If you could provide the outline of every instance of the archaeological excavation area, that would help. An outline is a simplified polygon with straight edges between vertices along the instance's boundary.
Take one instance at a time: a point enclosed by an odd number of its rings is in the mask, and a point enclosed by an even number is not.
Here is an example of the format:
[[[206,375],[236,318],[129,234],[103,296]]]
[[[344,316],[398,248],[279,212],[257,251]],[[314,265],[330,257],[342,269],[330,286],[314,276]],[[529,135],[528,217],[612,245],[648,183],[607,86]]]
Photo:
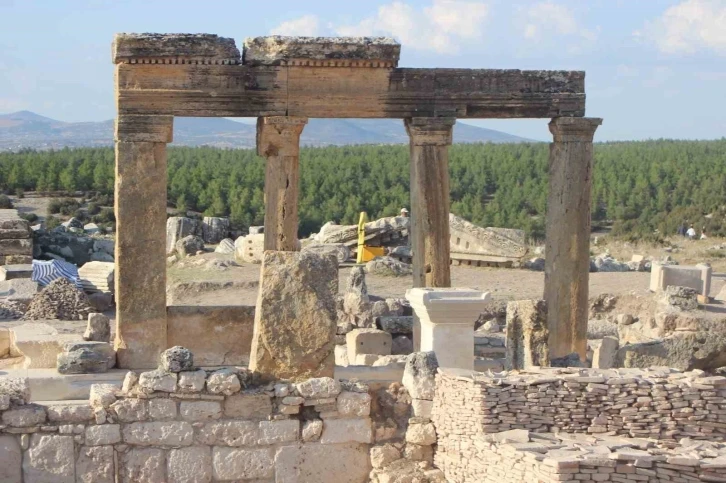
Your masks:
[[[656,482],[726,482],[726,342],[723,277],[709,266],[633,257],[630,269],[642,290],[624,294],[590,293],[591,270],[615,263],[607,255],[590,260],[590,219],[593,136],[602,119],[585,117],[584,72],[398,68],[400,45],[388,38],[259,37],[245,40],[241,54],[233,40],[205,34],[117,34],[112,47],[117,101],[115,207],[117,226],[112,277],[98,267],[79,278],[103,292],[112,280],[116,308],[113,320],[89,307],[75,316],[88,325],[82,339],[64,332],[23,334],[21,327],[0,332],[0,354],[17,356],[17,365],[0,371],[0,483],[133,482],[377,483]],[[228,246],[256,268],[255,304],[187,305],[171,303],[167,280],[170,250],[182,247],[190,253],[170,262],[202,271],[204,244],[187,248],[186,220],[167,218],[166,145],[172,141],[174,116],[257,117],[257,151],[266,160],[264,226]],[[449,212],[448,152],[456,119],[547,118],[552,135],[545,245],[537,250],[545,276],[539,297],[508,301],[479,283],[486,263],[527,266],[523,231],[477,227]],[[371,221],[360,229],[325,225],[314,242],[298,240],[299,140],[309,118],[401,118],[410,138],[411,215]],[[369,241],[406,245],[364,265],[347,263],[359,235]],[[379,296],[368,289],[381,269],[406,296]],[[64,278],[51,283],[56,292],[70,293]],[[512,285],[526,272],[507,268]]]

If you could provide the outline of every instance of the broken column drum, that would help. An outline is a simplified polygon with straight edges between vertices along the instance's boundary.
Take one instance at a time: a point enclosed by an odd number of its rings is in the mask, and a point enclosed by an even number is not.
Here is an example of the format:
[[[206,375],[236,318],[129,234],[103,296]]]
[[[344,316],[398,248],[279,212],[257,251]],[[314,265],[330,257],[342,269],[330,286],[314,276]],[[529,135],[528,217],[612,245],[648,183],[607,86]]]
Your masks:
[[[449,212],[448,151],[455,119],[516,118],[554,118],[575,120],[585,115],[584,71],[568,71],[398,68],[400,45],[390,38],[261,37],[246,39],[242,55],[232,39],[206,34],[117,34],[112,47],[118,112],[116,134],[116,214],[117,220],[116,273],[118,367],[154,367],[159,353],[168,346],[165,307],[166,144],[171,141],[173,117],[258,117],[258,152],[267,159],[266,179],[265,248],[284,251],[296,251],[299,136],[308,118],[392,118],[405,120],[411,147],[411,207],[415,286],[450,286],[448,216]],[[562,170],[579,174],[577,163],[563,163]],[[554,243],[566,251],[570,244],[559,236]],[[561,269],[552,265],[552,275]]]

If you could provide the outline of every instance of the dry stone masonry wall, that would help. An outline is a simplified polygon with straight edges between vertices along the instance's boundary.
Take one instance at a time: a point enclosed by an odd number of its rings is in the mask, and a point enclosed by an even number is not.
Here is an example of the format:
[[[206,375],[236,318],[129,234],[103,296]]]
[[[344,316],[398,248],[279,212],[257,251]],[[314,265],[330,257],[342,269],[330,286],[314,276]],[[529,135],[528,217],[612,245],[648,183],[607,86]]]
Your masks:
[[[617,370],[533,368],[526,372],[487,374],[440,369],[436,377],[436,391],[432,414],[437,433],[437,450],[434,462],[451,482],[590,481],[726,481],[726,445],[722,444],[726,433],[726,377],[707,377],[702,371],[680,372],[670,369],[635,370],[622,368]]]

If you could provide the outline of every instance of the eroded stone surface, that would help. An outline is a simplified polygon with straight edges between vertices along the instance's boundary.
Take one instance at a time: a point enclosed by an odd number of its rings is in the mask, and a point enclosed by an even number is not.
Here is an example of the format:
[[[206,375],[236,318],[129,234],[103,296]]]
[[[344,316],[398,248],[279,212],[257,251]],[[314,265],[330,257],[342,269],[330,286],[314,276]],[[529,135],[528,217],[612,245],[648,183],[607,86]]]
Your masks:
[[[122,431],[123,440],[127,443],[144,446],[158,445],[173,446],[187,446],[192,444],[193,436],[193,428],[188,422],[169,421],[167,422],[142,422],[132,423],[125,426]]]
[[[266,419],[272,412],[272,403],[270,397],[265,394],[247,394],[241,393],[226,398],[224,410],[226,417],[248,419]]]
[[[438,367],[438,363],[434,352],[417,352],[409,355],[406,361],[402,383],[408,391],[412,398],[420,399],[433,400],[435,388],[435,375]]]
[[[25,482],[44,483],[75,483],[75,458],[73,436],[68,436],[33,434],[30,439],[30,446],[23,459],[23,473]]]
[[[274,474],[274,453],[271,448],[255,449],[240,449],[220,447],[213,448],[213,474],[215,479],[220,480],[257,479],[272,478]]]
[[[10,402],[12,404],[20,405],[25,404],[30,401],[30,389],[29,380],[26,378],[22,378],[0,377],[0,393],[9,396]]]
[[[222,416],[222,407],[219,401],[182,401],[180,404],[180,411],[179,411],[181,418],[187,421],[204,421],[218,419]]]
[[[341,385],[338,381],[330,377],[321,377],[319,378],[312,378],[297,384],[296,383],[296,388],[302,397],[310,399],[317,399],[337,397],[341,390]]]
[[[320,441],[324,444],[349,443],[371,443],[373,440],[372,426],[370,418],[364,418],[360,419],[330,419],[324,420],[324,426],[322,435]]]
[[[259,430],[258,423],[253,421],[222,421],[206,423],[197,431],[196,440],[199,444],[210,445],[219,445],[235,447],[256,445],[259,435]]]
[[[276,483],[364,483],[368,481],[370,466],[367,446],[360,444],[307,444],[299,446],[285,446],[280,449],[276,458]]]
[[[186,392],[190,393],[201,392],[204,388],[206,378],[206,374],[204,370],[198,370],[196,371],[188,371],[180,372],[178,378],[178,390],[181,392]]]
[[[174,346],[162,352],[160,356],[160,368],[167,372],[178,373],[184,371],[191,371],[194,367],[193,355],[188,349],[180,346]]]
[[[29,427],[41,424],[46,421],[46,411],[44,407],[30,404],[5,411],[2,414],[2,423],[8,426],[17,428],[22,427]]]
[[[532,366],[549,366],[549,347],[548,342],[549,332],[547,324],[547,307],[544,300],[510,301],[507,306],[507,320],[506,362],[509,369],[526,369]]]
[[[112,48],[112,56],[114,63],[127,63],[134,59],[183,59],[200,60],[215,63],[227,60],[236,62],[241,58],[233,38],[225,38],[210,34],[192,34],[120,33],[115,36]]]
[[[294,60],[308,59],[313,60],[348,61],[377,61],[382,62],[391,67],[396,67],[400,54],[400,45],[393,38],[379,37],[299,37],[270,36],[266,37],[247,38],[244,43],[243,55],[245,64],[254,65],[279,65]]]
[[[101,425],[94,425],[86,427],[85,436],[85,444],[89,446],[94,446],[111,445],[121,442],[120,425],[116,424],[103,424]]]
[[[207,390],[213,394],[223,394],[228,396],[240,391],[241,387],[240,381],[236,372],[230,369],[221,369],[209,375],[207,379]]]
[[[115,483],[114,456],[114,451],[112,446],[102,446],[100,447],[82,447],[79,452],[75,467],[76,475],[76,483]]]
[[[174,392],[177,381],[177,373],[171,373],[160,370],[142,372],[139,377],[138,385],[143,390],[150,392],[158,391],[163,392]]]
[[[260,285],[260,292],[256,309],[254,334],[251,353],[250,369],[261,373],[265,378],[298,380],[324,376],[332,377],[334,368],[334,338],[336,330],[336,298],[338,286],[338,262],[333,256],[325,257],[312,253],[266,251],[264,255]]]
[[[120,467],[121,479],[122,483],[153,483],[165,481],[166,477],[165,466],[165,455],[163,450],[151,448],[134,448],[121,455],[121,463]]]
[[[2,435],[0,438],[0,481],[10,483],[22,483],[22,457],[21,448],[16,437],[8,435]]]
[[[108,317],[101,313],[90,313],[88,316],[87,328],[83,335],[83,339],[89,341],[109,342],[111,333],[110,328],[110,321]]]
[[[207,483],[212,481],[212,463],[211,448],[204,446],[193,446],[193,447],[174,449],[169,452],[167,464],[167,473],[170,483]]]

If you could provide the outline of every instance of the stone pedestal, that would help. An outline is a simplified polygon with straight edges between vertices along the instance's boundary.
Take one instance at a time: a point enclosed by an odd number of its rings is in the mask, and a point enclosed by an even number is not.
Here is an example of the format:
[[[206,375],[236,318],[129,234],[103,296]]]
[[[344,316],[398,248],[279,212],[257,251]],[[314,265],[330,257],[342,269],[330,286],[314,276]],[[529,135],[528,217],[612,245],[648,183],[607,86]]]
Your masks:
[[[700,296],[709,297],[712,274],[712,269],[709,265],[703,264],[699,264],[694,266],[672,265],[666,265],[659,263],[653,263],[651,269],[650,290],[654,292],[662,292],[669,286],[676,286],[692,288],[697,291]]]
[[[406,297],[420,321],[421,333],[421,351],[434,351],[440,367],[474,370],[474,323],[489,301],[490,297],[488,293],[466,288],[414,288],[407,291]]]
[[[172,141],[173,118],[169,116],[120,116],[116,124],[116,161],[115,184],[116,243],[115,252],[115,296],[117,305],[115,347],[118,352],[118,368],[148,368],[157,366],[159,354],[167,347],[166,321],[166,210],[167,186],[166,143]]]
[[[550,145],[549,174],[549,191],[546,220],[546,250],[544,299],[547,303],[550,353],[551,360],[577,352],[583,362],[586,358],[588,309],[589,251],[591,225],[592,143],[596,128],[602,123],[602,119],[590,118],[553,118],[549,125],[555,141]]]
[[[257,144],[258,154],[266,158],[265,187],[265,212],[264,241],[265,250],[295,251],[300,250],[297,243],[299,178],[299,138],[308,119],[303,117],[274,116],[276,117],[258,117],[257,130]]]

